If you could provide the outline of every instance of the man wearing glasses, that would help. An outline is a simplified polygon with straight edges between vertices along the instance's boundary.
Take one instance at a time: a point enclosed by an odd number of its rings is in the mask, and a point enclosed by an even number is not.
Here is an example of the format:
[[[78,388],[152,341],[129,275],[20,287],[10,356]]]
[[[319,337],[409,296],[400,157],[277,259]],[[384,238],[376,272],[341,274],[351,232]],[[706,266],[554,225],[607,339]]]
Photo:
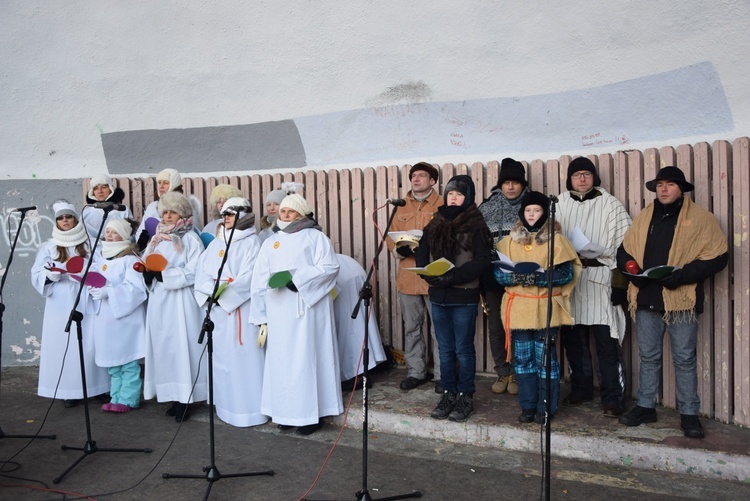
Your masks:
[[[573,314],[576,324],[561,329],[563,343],[571,371],[571,393],[561,402],[569,406],[576,406],[593,399],[593,364],[589,348],[591,336],[595,342],[598,365],[600,393],[604,416],[615,418],[624,412],[624,374],[620,349],[626,326],[624,312],[621,306],[625,299],[624,290],[612,289],[613,270],[616,266],[616,253],[631,222],[631,218],[619,200],[600,187],[601,182],[594,163],[584,157],[578,157],[569,164],[566,185],[568,191],[559,196],[559,218],[565,235],[574,245],[583,266],[581,275],[572,295]],[[590,243],[584,246],[581,241]]]

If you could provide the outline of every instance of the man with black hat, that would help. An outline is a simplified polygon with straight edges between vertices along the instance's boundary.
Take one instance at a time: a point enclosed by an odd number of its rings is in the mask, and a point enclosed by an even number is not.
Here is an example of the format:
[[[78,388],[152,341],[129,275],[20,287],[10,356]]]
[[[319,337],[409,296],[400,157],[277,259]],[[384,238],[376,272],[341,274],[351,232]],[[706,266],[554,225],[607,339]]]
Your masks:
[[[590,337],[594,338],[599,370],[600,396],[604,414],[608,417],[619,417],[624,411],[624,369],[621,362],[621,344],[625,334],[626,325],[624,311],[620,305],[624,300],[624,291],[618,290],[613,295],[612,280],[613,274],[612,269],[616,268],[616,253],[631,222],[631,218],[620,201],[600,186],[601,182],[595,166],[587,157],[577,157],[568,166],[566,186],[569,191],[560,194],[558,206],[559,219],[566,237],[572,242],[576,241],[574,234],[583,235],[592,245],[578,250],[583,269],[572,296],[572,302],[575,325],[561,328],[562,339],[570,366],[571,392],[563,401],[563,405],[576,406],[593,399],[593,379],[594,373],[589,344]]]
[[[662,366],[663,337],[666,330],[669,334],[676,384],[676,396],[681,417],[681,427],[686,437],[704,438],[704,430],[698,418],[700,403],[697,387],[697,360],[696,356],[698,317],[703,310],[704,295],[703,281],[722,270],[728,263],[728,249],[727,240],[713,214],[699,206],[683,194],[693,190],[694,186],[686,180],[683,172],[675,166],[661,168],[655,179],[646,183],[646,189],[656,193],[656,199],[635,218],[617,253],[617,267],[623,271],[647,270],[660,265],[674,266],[674,271],[660,278],[649,278],[640,274],[625,274],[630,281],[628,289],[629,310],[636,323],[640,364],[638,392],[636,406],[618,420],[628,427],[657,421],[656,404]]]
[[[425,314],[430,315],[427,283],[416,274],[404,269],[416,266],[412,248],[407,245],[396,247],[393,241],[389,239],[387,243],[398,263],[397,279],[396,283],[404,326],[404,352],[408,371],[407,376],[400,384],[402,390],[411,390],[428,381],[427,364],[427,345],[421,332]],[[422,230],[432,219],[434,214],[443,203],[443,199],[434,188],[439,178],[439,171],[429,163],[420,162],[411,167],[409,174],[411,189],[404,198],[406,205],[398,209],[390,230],[394,231]],[[440,384],[439,353],[433,324],[431,331],[433,349],[434,375],[436,382],[436,392],[443,393]]]
[[[490,197],[483,201],[479,208],[491,233],[494,248],[501,239],[509,234],[518,219],[518,211],[528,191],[525,169],[522,163],[511,158],[504,158],[501,163],[498,182],[491,192]],[[507,391],[511,395],[518,394],[518,386],[511,362],[510,340],[504,331],[500,317],[500,307],[504,290],[493,277],[485,277],[482,282],[482,286],[488,318],[489,334],[489,342],[494,364],[494,369],[498,377],[491,387],[492,393],[501,394]]]

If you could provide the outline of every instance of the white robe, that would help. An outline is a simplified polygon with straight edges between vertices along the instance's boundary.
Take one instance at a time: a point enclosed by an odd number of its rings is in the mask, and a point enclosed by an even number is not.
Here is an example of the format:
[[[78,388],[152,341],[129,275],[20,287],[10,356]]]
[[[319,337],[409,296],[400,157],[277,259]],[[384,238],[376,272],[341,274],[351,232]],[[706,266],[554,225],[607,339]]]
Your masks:
[[[101,367],[116,367],[143,358],[145,354],[145,332],[147,291],[142,274],[134,270],[133,265],[139,260],[133,255],[110,259],[104,259],[98,251],[90,271],[101,273],[107,280],[106,289],[108,296],[102,300],[93,300],[98,313],[93,318],[96,364]]]
[[[363,318],[366,313],[362,302],[357,318],[351,319],[352,313],[359,299],[359,293],[366,278],[367,274],[358,262],[349,256],[338,254],[336,255],[340,268],[336,283],[337,295],[334,302],[334,306],[341,376],[342,382],[364,372],[363,362],[360,358],[364,342],[365,327]],[[375,315],[370,315],[368,325],[369,369],[373,368],[386,358]]]
[[[82,209],[82,219],[87,232],[90,238],[91,244],[93,246],[94,241],[101,227],[104,211],[105,210],[93,207],[87,206]],[[133,217],[132,213],[127,206],[124,211],[110,211],[106,219],[107,222],[117,219],[129,218]],[[100,242],[104,240],[104,228],[101,228]]]
[[[38,389],[38,395],[45,397],[63,399],[83,399],[83,392],[76,322],[71,323],[70,333],[64,332],[80,283],[64,275],[59,282],[45,284],[46,276],[44,267],[49,265],[64,269],[64,264],[54,261],[53,257],[58,255],[56,245],[48,241],[40,247],[31,271],[32,286],[46,299],[43,319]],[[77,310],[83,314],[81,325],[87,393],[89,397],[109,392],[110,378],[106,369],[97,366],[95,362],[95,348],[93,330],[94,304],[84,288]],[[68,247],[68,256],[76,255],[74,247]]]
[[[570,241],[575,228],[579,227],[590,241],[607,249],[596,259],[606,266],[584,268],[574,289],[571,300],[575,324],[588,325],[606,325],[610,327],[610,337],[618,339],[621,344],[625,335],[626,323],[623,307],[613,305],[611,301],[611,285],[612,269],[616,268],[616,252],[632,220],[618,199],[601,188],[593,188],[601,192],[600,196],[582,202],[572,199],[569,191],[560,195],[558,206],[558,217],[563,229],[564,234]]]
[[[198,236],[192,230],[182,237],[182,252],[178,253],[171,241],[161,241],[153,252],[161,254],[168,260],[168,267],[162,272],[163,282],[153,281],[147,307],[145,371],[144,380],[144,398],[148,400],[156,396],[159,402],[176,401],[183,403],[202,401],[207,399],[206,370],[206,356],[201,357],[206,343],[197,344],[204,317],[193,296],[195,271],[203,246]],[[152,252],[148,246],[147,254]]]
[[[339,267],[331,241],[320,231],[315,229],[304,229],[290,235],[280,231],[263,242],[253,273],[250,322],[256,325],[267,323],[268,333],[261,406],[261,413],[271,416],[275,423],[294,426],[303,426],[317,423],[320,417],[341,414],[343,410],[332,295]],[[285,287],[274,289],[268,288],[269,277],[274,273],[289,270],[299,292],[293,292]]]
[[[268,418],[260,412],[261,391],[265,357],[265,350],[257,346],[258,327],[248,322],[250,306],[252,271],[261,245],[254,227],[242,231],[236,230],[231,243],[227,260],[221,276],[222,284],[231,277],[232,281],[223,291],[211,311],[211,319],[214,323],[213,340],[213,399],[218,417],[229,424],[240,427],[254,426],[267,422]],[[195,283],[195,299],[203,309],[204,318],[209,298],[213,292],[217,275],[226,247],[222,233],[211,242],[198,261]]]

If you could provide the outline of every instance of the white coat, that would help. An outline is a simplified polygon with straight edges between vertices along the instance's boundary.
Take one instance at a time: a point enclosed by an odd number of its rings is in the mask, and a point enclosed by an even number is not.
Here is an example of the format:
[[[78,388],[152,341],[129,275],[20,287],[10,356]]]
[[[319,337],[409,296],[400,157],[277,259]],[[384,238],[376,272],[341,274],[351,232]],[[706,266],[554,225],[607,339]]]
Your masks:
[[[250,322],[256,325],[267,323],[268,333],[261,406],[261,412],[270,416],[275,423],[294,426],[303,426],[318,423],[320,417],[341,414],[343,410],[332,295],[339,267],[333,247],[329,239],[319,230],[309,228],[290,234],[279,231],[263,242],[253,271]],[[270,276],[279,271],[291,271],[298,292],[293,292],[285,287],[270,290],[268,283]]]
[[[32,286],[45,298],[45,305],[43,321],[38,389],[38,394],[44,397],[62,399],[82,399],[83,397],[77,329],[76,322],[71,323],[70,333],[66,333],[64,329],[68,321],[80,283],[64,274],[60,281],[46,284],[45,266],[64,268],[64,264],[53,260],[57,253],[57,246],[49,241],[40,246],[31,271]],[[94,308],[93,301],[84,289],[77,310],[84,315],[81,324],[84,366],[86,374],[87,392],[89,397],[109,392],[110,378],[106,369],[97,366],[95,362],[95,343],[93,335],[93,324]],[[67,247],[69,257],[76,255],[75,247]]]
[[[101,367],[116,367],[143,358],[145,354],[145,333],[147,290],[141,273],[134,270],[133,265],[139,260],[132,255],[111,259],[104,259],[98,250],[90,271],[101,273],[107,280],[106,287],[107,297],[99,301],[93,300],[98,311],[93,320],[93,328],[95,344],[96,364]]]
[[[179,254],[171,241],[160,241],[153,252],[161,254],[168,260],[168,267],[162,273],[164,282],[152,281],[147,310],[145,370],[144,381],[144,399],[156,397],[159,402],[174,401],[188,403],[207,400],[206,359],[202,354],[206,345],[198,343],[203,318],[193,296],[193,287],[196,268],[203,246],[197,234],[191,231],[182,237],[182,250]],[[146,254],[151,253],[149,246]]]
[[[87,206],[82,209],[82,219],[87,232],[90,238],[91,244],[93,246],[94,241],[101,227],[100,242],[104,240],[104,230],[101,226],[104,215],[104,209]],[[133,217],[131,210],[126,206],[124,211],[110,211],[107,216],[106,220],[108,222],[116,219],[131,218]],[[106,227],[106,221],[104,227]]]
[[[364,301],[361,305],[357,318],[351,319],[352,313],[359,299],[359,293],[367,276],[365,271],[358,262],[349,256],[338,254],[336,255],[340,268],[336,283],[337,296],[334,301],[334,306],[339,354],[339,359],[342,381],[348,380],[364,372],[364,367],[360,358],[364,342],[365,327],[364,320]],[[386,359],[375,315],[370,315],[368,324],[369,370]]]
[[[219,297],[218,303],[213,306],[210,317],[214,324],[213,336],[213,399],[218,417],[233,426],[246,427],[265,423],[269,418],[260,412],[261,393],[265,356],[265,350],[257,346],[258,328],[247,321],[249,317],[252,273],[260,245],[255,227],[244,230],[235,230],[229,249],[227,260],[220,279],[221,283],[226,283],[228,279],[232,279]],[[195,284],[195,299],[205,310],[216,283],[217,274],[226,249],[222,227],[219,236],[211,242],[198,261]]]

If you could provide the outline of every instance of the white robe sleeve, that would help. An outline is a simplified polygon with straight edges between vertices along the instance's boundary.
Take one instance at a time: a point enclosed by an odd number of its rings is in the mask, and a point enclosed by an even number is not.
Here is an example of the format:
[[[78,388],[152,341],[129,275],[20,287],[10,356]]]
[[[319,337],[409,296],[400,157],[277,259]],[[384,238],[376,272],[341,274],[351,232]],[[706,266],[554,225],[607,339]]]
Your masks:
[[[236,260],[232,259],[232,255],[233,247],[230,246],[230,257],[231,267],[229,262],[226,264],[230,267],[227,276],[234,278],[220,296],[218,302],[225,311],[229,313],[235,310],[251,298],[251,291],[252,275],[260,246],[260,242],[257,236],[253,235],[238,242],[237,250],[235,252],[241,253],[241,260]]]
[[[131,314],[147,300],[147,292],[142,274],[133,269],[132,264],[135,260],[127,257],[118,258],[128,261],[124,267],[124,277],[120,284],[106,285],[109,300],[108,304],[113,315],[116,319],[124,318]]]
[[[54,262],[50,253],[52,248],[50,243],[44,243],[39,249],[36,256],[35,261],[31,269],[31,279],[32,285],[36,291],[44,297],[50,296],[51,294],[52,287],[57,284],[53,283],[45,284],[46,280],[46,271],[45,266]],[[61,278],[61,280],[65,280],[65,278]]]
[[[335,251],[329,239],[323,233],[312,230],[319,234],[314,234],[311,251],[313,255],[311,260],[312,264],[299,267],[293,272],[293,282],[307,307],[311,308],[334,289],[339,269],[339,266]]]

